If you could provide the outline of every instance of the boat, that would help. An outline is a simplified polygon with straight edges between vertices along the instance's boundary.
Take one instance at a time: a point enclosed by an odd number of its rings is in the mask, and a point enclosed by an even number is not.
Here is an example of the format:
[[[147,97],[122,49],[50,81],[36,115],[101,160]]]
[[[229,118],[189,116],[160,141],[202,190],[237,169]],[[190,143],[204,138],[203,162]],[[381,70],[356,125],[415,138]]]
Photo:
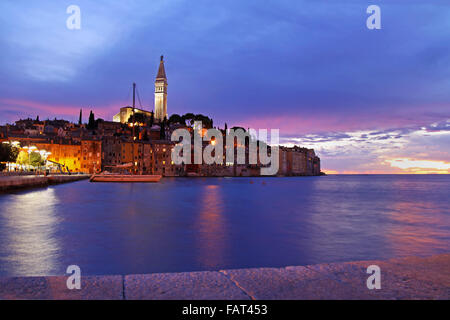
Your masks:
[[[139,182],[144,183],[159,182],[162,177],[161,175],[143,175],[121,174],[101,173],[99,174],[93,174],[90,178],[90,182]]]

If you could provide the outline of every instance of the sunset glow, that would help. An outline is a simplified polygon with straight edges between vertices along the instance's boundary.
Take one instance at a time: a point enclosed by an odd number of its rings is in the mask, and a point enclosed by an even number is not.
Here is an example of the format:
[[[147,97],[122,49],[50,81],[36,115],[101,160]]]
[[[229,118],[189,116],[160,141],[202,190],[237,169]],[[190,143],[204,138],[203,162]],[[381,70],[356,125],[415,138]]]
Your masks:
[[[408,173],[422,173],[420,174],[427,173],[450,173],[450,163],[442,161],[424,160],[417,160],[406,158],[401,158],[399,159],[386,160],[391,166],[395,168],[399,168],[403,170],[408,171]]]

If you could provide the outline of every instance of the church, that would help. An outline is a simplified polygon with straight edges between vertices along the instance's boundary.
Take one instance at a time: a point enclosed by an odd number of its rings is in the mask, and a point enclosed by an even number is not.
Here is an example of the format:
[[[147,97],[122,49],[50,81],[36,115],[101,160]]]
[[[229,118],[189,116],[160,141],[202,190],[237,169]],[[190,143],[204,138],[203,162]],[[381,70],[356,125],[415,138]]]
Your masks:
[[[168,117],[167,110],[167,88],[168,84],[166,75],[165,70],[164,62],[164,58],[165,57],[161,56],[158,70],[155,82],[154,103],[154,116],[155,122],[162,122],[165,117]],[[128,106],[120,108],[120,112],[113,117],[113,122],[127,123],[133,112],[133,108],[131,106]],[[141,109],[135,108],[135,114],[142,114],[145,116],[150,117],[152,112]]]

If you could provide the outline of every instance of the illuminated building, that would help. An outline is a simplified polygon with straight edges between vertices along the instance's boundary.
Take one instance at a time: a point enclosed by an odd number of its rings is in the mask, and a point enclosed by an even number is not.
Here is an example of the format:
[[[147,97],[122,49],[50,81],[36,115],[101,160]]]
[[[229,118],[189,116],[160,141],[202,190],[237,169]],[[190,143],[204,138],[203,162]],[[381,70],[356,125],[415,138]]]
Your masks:
[[[166,116],[167,118],[167,85],[168,87],[167,79],[165,71],[163,56],[161,56],[160,63],[157,75],[155,82],[155,95],[154,93],[155,99],[155,121],[163,121]]]
[[[101,152],[102,146],[102,142],[97,140],[89,139],[84,139],[79,142],[75,142],[71,140],[58,139],[58,141],[52,140],[34,139],[18,137],[13,137],[10,141],[18,141],[23,148],[30,147],[36,147],[37,152],[44,151],[48,154],[47,159],[48,160],[56,165],[59,164],[67,169],[71,172],[93,173],[101,170],[102,162]]]
[[[128,106],[120,108],[120,112],[113,117],[113,122],[118,122],[124,124],[128,123],[129,122],[129,118],[132,117],[133,112],[133,108],[131,106]],[[144,110],[136,108],[135,109],[135,114],[142,114],[147,117],[151,117],[151,112],[149,111]]]

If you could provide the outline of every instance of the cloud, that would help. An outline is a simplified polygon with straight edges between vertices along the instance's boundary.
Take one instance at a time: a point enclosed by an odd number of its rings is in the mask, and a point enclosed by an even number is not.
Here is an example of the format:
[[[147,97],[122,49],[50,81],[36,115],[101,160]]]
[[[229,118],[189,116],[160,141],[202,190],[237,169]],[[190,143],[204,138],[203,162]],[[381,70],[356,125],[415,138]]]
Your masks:
[[[450,162],[429,160],[418,160],[407,158],[399,158],[395,159],[384,160],[392,167],[400,168],[409,172],[418,172],[422,173],[424,172],[431,173],[429,172],[440,173],[450,173]]]
[[[386,129],[381,131],[361,131],[335,132],[303,135],[295,137],[281,137],[281,143],[288,146],[296,144],[315,149],[321,158],[323,169],[337,173],[421,173],[448,173],[446,168],[440,165],[450,163],[450,134],[446,125],[450,120],[446,120],[441,122],[422,126]],[[442,130],[427,130],[431,127],[444,129]]]

